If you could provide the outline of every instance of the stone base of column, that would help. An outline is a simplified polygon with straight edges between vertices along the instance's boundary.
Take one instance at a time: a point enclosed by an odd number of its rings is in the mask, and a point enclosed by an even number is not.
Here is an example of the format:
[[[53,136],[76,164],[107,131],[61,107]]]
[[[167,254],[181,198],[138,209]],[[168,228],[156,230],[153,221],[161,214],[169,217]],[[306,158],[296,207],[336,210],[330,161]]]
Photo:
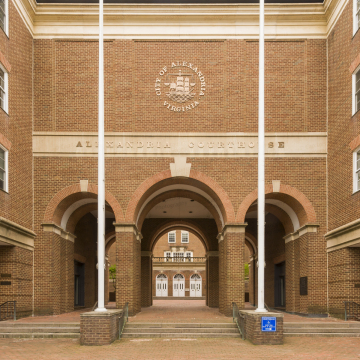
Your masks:
[[[244,317],[245,338],[252,342],[255,345],[283,345],[283,314],[279,313],[267,312],[262,313],[251,310],[240,310],[240,314]],[[265,331],[271,329],[271,326],[266,326],[267,324],[272,325],[274,324],[274,317],[276,324],[276,331]],[[263,328],[262,319],[264,318],[265,324],[264,322],[265,327]],[[273,318],[268,320],[265,318]]]
[[[109,310],[105,312],[96,312],[94,311],[80,314],[80,344],[82,345],[93,346],[108,345],[115,341],[118,337],[119,331],[119,318],[123,310]]]

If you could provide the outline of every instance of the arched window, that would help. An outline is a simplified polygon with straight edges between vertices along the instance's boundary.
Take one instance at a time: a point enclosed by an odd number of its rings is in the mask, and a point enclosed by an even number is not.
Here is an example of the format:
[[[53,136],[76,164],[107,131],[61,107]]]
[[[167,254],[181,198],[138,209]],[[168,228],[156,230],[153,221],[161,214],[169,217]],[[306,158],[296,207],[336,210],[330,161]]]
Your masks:
[[[174,277],[174,279],[184,279],[184,276],[181,274],[176,274]]]
[[[198,274],[196,273],[192,275],[191,274],[191,279],[194,280],[200,280],[201,278],[202,277]]]
[[[156,278],[161,279],[167,279],[167,276],[164,274],[160,274],[156,276],[158,277]]]

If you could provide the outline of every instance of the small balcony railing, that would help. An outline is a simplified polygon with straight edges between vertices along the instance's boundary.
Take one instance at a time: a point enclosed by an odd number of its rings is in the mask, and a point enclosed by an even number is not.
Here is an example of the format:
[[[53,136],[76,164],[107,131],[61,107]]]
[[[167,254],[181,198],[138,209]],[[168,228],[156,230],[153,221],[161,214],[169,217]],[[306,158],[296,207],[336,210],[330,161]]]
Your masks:
[[[205,263],[206,261],[206,257],[153,257],[153,262],[156,263]]]

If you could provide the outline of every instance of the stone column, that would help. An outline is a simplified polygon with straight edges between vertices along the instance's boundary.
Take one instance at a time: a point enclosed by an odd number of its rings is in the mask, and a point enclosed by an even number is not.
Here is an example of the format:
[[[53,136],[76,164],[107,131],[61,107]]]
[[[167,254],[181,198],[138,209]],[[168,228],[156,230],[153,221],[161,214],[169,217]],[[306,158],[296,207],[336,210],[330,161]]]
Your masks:
[[[141,254],[141,307],[148,307],[152,305],[152,251],[142,251]]]
[[[232,302],[236,303],[239,309],[244,308],[245,292],[244,258],[245,244],[245,228],[247,224],[240,224],[236,225],[225,225],[222,233],[218,235],[220,253],[219,260],[220,277],[219,278],[219,311],[227,316],[232,316]]]
[[[129,304],[129,315],[134,315],[141,311],[141,235],[134,224],[115,224],[116,238],[116,304],[118,309],[122,309],[127,301]]]
[[[219,251],[210,251],[206,253],[207,259],[207,305],[210,307],[219,307]]]

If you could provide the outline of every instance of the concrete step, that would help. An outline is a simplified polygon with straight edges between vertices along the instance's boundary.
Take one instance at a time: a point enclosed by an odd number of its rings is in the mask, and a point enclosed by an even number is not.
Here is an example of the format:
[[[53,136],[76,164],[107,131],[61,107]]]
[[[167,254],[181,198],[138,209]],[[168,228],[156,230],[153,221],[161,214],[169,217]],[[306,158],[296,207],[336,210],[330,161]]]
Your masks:
[[[143,323],[129,322],[126,324],[126,328],[141,328],[145,329],[146,328],[150,329],[157,328],[229,328],[229,329],[233,328],[237,328],[236,324],[234,323]]]
[[[22,333],[18,332],[20,333],[2,333],[0,334],[0,338],[80,338],[80,333]]]
[[[359,329],[355,328],[340,328],[324,327],[322,328],[284,328],[284,333],[288,334],[295,333],[350,333],[355,333],[360,333]]]
[[[131,333],[136,334],[151,333],[155,334],[166,333],[189,333],[193,334],[208,333],[218,333],[218,334],[222,333],[231,334],[236,333],[234,334],[239,334],[238,328],[129,328],[126,326],[123,333]]]
[[[30,322],[26,323],[18,322],[13,322],[2,321],[4,322],[0,322],[0,329],[6,327],[24,327],[22,328],[29,327],[43,327],[41,328],[48,327],[80,327],[80,323],[78,322],[72,322],[64,323],[66,322],[51,323],[53,322],[45,323]]]
[[[298,337],[302,336],[315,337],[360,337],[360,333],[344,333],[340,332],[334,333],[324,333],[320,332],[312,333],[285,333],[284,331],[284,337]]]
[[[360,330],[360,322],[284,322],[284,329],[287,328],[321,328],[325,327],[338,328],[356,328]]]
[[[31,327],[22,327],[18,326],[20,327],[6,327],[0,328],[0,334],[11,333],[80,333],[80,327],[41,327],[37,326]]]
[[[238,338],[240,337],[239,333],[235,334],[236,333],[175,333],[167,332],[165,333],[124,333],[122,334],[122,338],[180,338],[184,339],[189,338]]]

